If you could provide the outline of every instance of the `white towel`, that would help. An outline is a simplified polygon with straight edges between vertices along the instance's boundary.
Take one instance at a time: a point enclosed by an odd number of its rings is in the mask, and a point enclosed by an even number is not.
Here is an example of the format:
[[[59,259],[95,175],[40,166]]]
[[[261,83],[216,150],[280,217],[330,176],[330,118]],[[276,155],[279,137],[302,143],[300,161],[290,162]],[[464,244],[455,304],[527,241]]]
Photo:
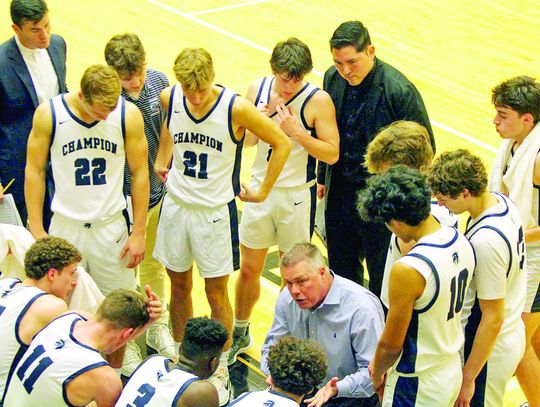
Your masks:
[[[10,277],[17,278],[24,280],[26,277],[24,270],[24,259],[26,252],[35,241],[30,232],[23,227],[19,226],[4,224],[0,224],[0,271],[2,271],[1,278]],[[83,310],[94,314],[104,298],[94,281],[82,266],[78,266],[77,285],[72,294],[68,304],[68,308],[74,310]]]
[[[515,152],[509,167],[504,175],[503,174],[509,155],[515,140],[509,139],[504,140],[496,156],[492,169],[488,186],[490,191],[495,191],[502,192],[508,195],[518,208],[525,230],[537,226],[537,221],[532,215],[533,179],[533,175],[535,160],[537,155],[540,150],[540,122],[533,129],[527,136]],[[511,186],[511,190],[509,191],[507,186]]]

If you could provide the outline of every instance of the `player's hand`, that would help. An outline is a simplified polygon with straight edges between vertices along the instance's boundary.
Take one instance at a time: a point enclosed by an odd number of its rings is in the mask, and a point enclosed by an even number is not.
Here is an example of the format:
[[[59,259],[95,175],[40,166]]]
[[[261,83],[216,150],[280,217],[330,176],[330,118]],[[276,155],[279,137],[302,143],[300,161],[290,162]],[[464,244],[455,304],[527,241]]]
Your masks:
[[[0,204],[3,203],[4,197],[4,192],[3,194],[4,189],[1,183],[0,184]]]
[[[326,186],[323,184],[317,184],[317,197],[319,200],[323,199],[326,193]]]
[[[267,116],[270,116],[269,109],[269,108],[268,104],[261,104],[257,106],[257,108],[259,111]]]
[[[154,167],[154,171],[155,173],[159,178],[163,184],[165,184],[167,180],[169,169],[170,168],[164,167]]]
[[[330,399],[336,396],[338,393],[337,385],[338,379],[337,377],[334,377],[329,380],[329,382],[316,393],[314,397],[304,400],[304,403],[309,407],[319,407],[323,405]]]
[[[44,230],[43,226],[35,225],[34,228],[30,222],[29,224],[29,229],[32,235],[36,240],[47,237],[48,235],[48,233]]]
[[[470,407],[470,402],[474,394],[475,388],[475,384],[474,380],[467,380],[464,376],[463,380],[459,395],[457,399],[454,404],[454,407]]]
[[[141,263],[144,258],[145,252],[145,242],[144,233],[142,236],[132,233],[128,238],[122,250],[120,255],[120,259],[124,259],[129,251],[129,259],[126,268],[132,268],[136,266]]]
[[[146,284],[144,288],[147,296],[146,304],[147,304],[150,319],[148,324],[152,324],[157,321],[163,312],[163,305],[158,295],[152,291],[150,285]]]
[[[379,377],[374,377],[373,370],[373,361],[371,361],[368,367],[368,371],[371,378],[373,382],[373,386],[374,390],[378,396],[380,402],[382,402],[386,380],[387,375],[386,373]]]
[[[259,203],[264,201],[268,195],[262,192],[258,189],[250,188],[247,184],[241,183],[241,190],[238,196],[242,201],[247,202]]]
[[[276,110],[280,128],[290,137],[298,142],[302,138],[307,136],[306,130],[303,127],[300,122],[300,120],[293,108],[282,103],[276,105]]]

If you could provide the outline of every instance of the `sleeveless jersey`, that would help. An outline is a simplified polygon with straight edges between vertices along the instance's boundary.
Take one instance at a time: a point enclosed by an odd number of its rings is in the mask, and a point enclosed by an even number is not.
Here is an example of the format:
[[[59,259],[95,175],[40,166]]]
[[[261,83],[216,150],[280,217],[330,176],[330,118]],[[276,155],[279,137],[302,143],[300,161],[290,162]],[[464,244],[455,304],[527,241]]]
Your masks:
[[[498,336],[521,329],[523,325],[521,315],[525,303],[526,291],[526,265],[524,235],[518,210],[508,197],[502,194],[495,193],[500,203],[485,211],[476,219],[469,218],[465,234],[472,244],[479,260],[472,280],[466,295],[465,303],[462,315],[462,323],[465,330],[466,350],[471,347],[482,316],[478,299],[497,299],[504,298],[504,321]],[[480,245],[493,249],[483,255]],[[493,253],[501,254],[493,257]]]
[[[204,117],[197,119],[189,112],[186,101],[180,85],[174,85],[171,91],[168,119],[168,128],[173,144],[173,159],[166,183],[167,190],[173,198],[187,205],[194,205],[213,208],[223,205],[233,200],[240,191],[240,184],[239,180],[242,142],[235,139],[232,126],[232,108],[236,95],[227,88],[223,88],[214,105]]]
[[[298,403],[286,395],[269,389],[270,390],[248,392],[241,395],[229,404],[229,406],[263,407],[299,407]]]
[[[0,280],[0,332],[2,333],[0,359],[0,404],[4,400],[6,389],[10,382],[13,370],[28,347],[28,345],[22,342],[18,331],[21,321],[32,304],[40,297],[47,294],[37,287],[25,286],[21,285],[19,279],[7,278]]]
[[[400,251],[398,243],[398,239],[396,235],[392,234],[388,248],[383,276],[381,291],[381,296],[380,298],[385,307],[388,308],[389,304],[388,290],[389,288],[388,284],[392,267],[403,255]],[[446,207],[438,205],[437,201],[431,201],[431,214],[440,224],[457,228],[458,224],[458,220],[457,216],[450,212]]]
[[[175,407],[178,400],[186,389],[191,383],[200,379],[196,376],[192,374],[175,367],[175,365],[163,356],[155,355],[144,361],[134,372],[125,386],[119,399],[116,404],[116,407],[121,407],[142,406],[149,407],[170,406]]]
[[[127,206],[123,193],[123,175],[126,156],[124,147],[125,127],[125,100],[120,97],[116,109],[103,121],[98,121],[88,124],[79,119],[69,108],[62,94],[50,100],[53,124],[50,155],[55,191],[51,206],[53,212],[77,221],[92,222],[104,220],[116,215]]]
[[[407,332],[402,353],[394,366],[398,372],[407,374],[420,373],[438,365],[446,363],[453,357],[458,355],[464,341],[464,337],[460,319],[465,293],[473,274],[475,263],[474,251],[469,241],[453,227],[442,226],[440,230],[427,236],[422,237],[406,256],[401,257],[398,262],[404,263],[418,271],[426,279],[426,288],[421,296],[415,301],[413,313]],[[427,289],[432,280],[435,284],[434,293]]]
[[[274,185],[276,187],[297,187],[307,183],[315,179],[316,159],[308,154],[302,145],[296,141],[291,139],[293,143],[290,154],[285,164]],[[320,89],[316,86],[306,83],[299,92],[286,103],[286,106],[290,106],[299,115],[303,128],[310,132],[312,136],[316,138],[315,128],[308,126],[304,116],[304,111],[305,107],[313,95]],[[271,154],[271,146],[267,143],[259,139],[257,146],[257,153],[252,170],[253,178],[261,184],[266,174],[269,159]],[[274,77],[265,77],[262,81],[255,103],[257,106],[269,104],[271,90],[274,81]],[[279,122],[276,111],[270,117],[279,127]]]
[[[76,322],[86,319],[77,313],[67,313],[54,320],[36,335],[15,370],[6,395],[4,406],[31,407],[48,407],[71,406],[65,393],[66,386],[79,375],[96,368],[108,365],[97,350],[92,348],[77,341],[72,334]]]

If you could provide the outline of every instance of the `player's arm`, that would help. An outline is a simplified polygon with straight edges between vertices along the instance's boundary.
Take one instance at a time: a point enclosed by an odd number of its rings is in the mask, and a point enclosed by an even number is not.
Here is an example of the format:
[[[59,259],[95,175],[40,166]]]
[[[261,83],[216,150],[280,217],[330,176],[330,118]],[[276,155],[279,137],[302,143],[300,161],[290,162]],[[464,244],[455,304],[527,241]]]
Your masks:
[[[262,83],[262,78],[259,78],[251,83],[246,93],[245,98],[252,103],[255,104],[256,99],[258,94],[258,92]],[[256,145],[258,141],[258,137],[250,131],[246,130],[244,141],[244,147],[250,147]],[[257,107],[257,109],[263,114],[268,116],[269,111],[268,106],[269,105],[265,104]]]
[[[374,358],[370,365],[370,371],[373,381],[375,391],[378,391],[384,380],[384,375],[387,371],[395,362],[399,356],[402,350],[406,335],[411,319],[415,300],[420,297],[424,290],[426,282],[423,276],[413,268],[402,263],[398,262],[392,266],[389,283],[389,308],[385,327],[378,343]]]
[[[177,402],[176,407],[219,407],[219,397],[216,388],[209,382],[205,380],[198,380],[191,383],[186,389]]]
[[[336,120],[336,114],[334,105],[328,93],[322,90],[318,90],[309,101],[305,109],[305,117],[312,117],[317,137],[312,137],[311,133],[302,126],[299,114],[283,104],[277,104],[276,109],[281,129],[290,137],[303,146],[309,154],[319,160],[329,164],[333,164],[339,159],[339,133]]]
[[[525,241],[527,244],[533,242],[540,240],[540,225],[535,227],[531,228],[524,231]],[[534,185],[540,185],[540,153],[538,153],[536,157],[533,172],[533,181]]]
[[[173,146],[172,140],[168,128],[166,121],[162,126],[160,136],[158,151],[153,169],[164,184],[166,181],[172,156]],[[167,87],[161,92],[160,97],[161,103],[165,111],[168,111],[170,98],[172,87]]]
[[[146,218],[148,209],[149,199],[148,149],[147,142],[144,132],[144,124],[142,116],[138,108],[130,102],[126,102],[126,114],[125,125],[126,129],[125,142],[126,157],[131,176],[131,193],[133,209],[133,224],[131,233],[122,251],[121,257],[123,257],[129,252],[129,261],[126,267],[131,268],[136,266],[144,259],[145,245]]]
[[[110,366],[106,365],[89,370],[71,381],[67,386],[66,391],[69,402],[73,405],[87,405],[93,401],[99,407],[114,407],[122,391],[122,383],[120,378]]]
[[[475,270],[476,286],[481,314],[481,319],[474,337],[472,348],[463,368],[463,379],[460,393],[454,406],[468,406],[474,394],[475,380],[487,361],[493,348],[504,321],[504,299],[506,295],[506,272],[510,259],[510,254],[505,243],[500,236],[487,230],[481,230],[470,239],[474,247],[477,261]]]
[[[247,100],[241,97],[236,97],[232,110],[232,119],[238,141],[243,137],[243,129],[249,130],[259,138],[272,146],[272,151],[265,176],[260,186],[258,191],[252,190],[243,186],[245,190],[239,194],[240,199],[250,202],[261,202],[265,200],[283,167],[289,155],[291,148],[291,142],[284,132],[269,118],[261,114],[254,105]]]
[[[37,108],[33,118],[33,126],[28,139],[26,164],[25,173],[25,199],[28,211],[29,227],[32,234],[36,239],[47,236],[43,226],[43,205],[45,193],[45,181],[46,167],[49,155],[52,129],[52,117],[50,103],[43,103]]]

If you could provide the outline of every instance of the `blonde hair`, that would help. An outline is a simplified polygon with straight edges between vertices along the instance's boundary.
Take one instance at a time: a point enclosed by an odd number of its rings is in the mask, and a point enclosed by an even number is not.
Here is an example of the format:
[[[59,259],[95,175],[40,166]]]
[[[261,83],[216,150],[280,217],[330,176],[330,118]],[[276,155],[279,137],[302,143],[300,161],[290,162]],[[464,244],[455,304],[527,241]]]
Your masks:
[[[175,61],[173,69],[177,80],[181,85],[184,91],[190,92],[199,91],[211,84],[214,79],[215,75],[213,67],[213,63],[211,55],[205,50],[201,48],[185,48],[178,56]]]
[[[378,133],[368,146],[365,156],[365,165],[370,173],[375,174],[381,172],[385,166],[394,166],[400,164],[423,171],[427,170],[432,160],[434,155],[430,140],[429,135],[425,127],[415,122],[409,121],[396,121]]]
[[[112,37],[106,45],[104,53],[107,64],[115,69],[119,76],[126,78],[128,78],[143,71],[146,63],[146,56],[144,48],[140,39],[136,34],[130,33],[124,33]]]
[[[117,106],[118,99],[121,93],[121,83],[118,75],[112,67],[97,64],[89,67],[84,73],[80,83],[82,95],[84,99],[88,104],[93,105],[97,103],[108,109],[113,109]]]

